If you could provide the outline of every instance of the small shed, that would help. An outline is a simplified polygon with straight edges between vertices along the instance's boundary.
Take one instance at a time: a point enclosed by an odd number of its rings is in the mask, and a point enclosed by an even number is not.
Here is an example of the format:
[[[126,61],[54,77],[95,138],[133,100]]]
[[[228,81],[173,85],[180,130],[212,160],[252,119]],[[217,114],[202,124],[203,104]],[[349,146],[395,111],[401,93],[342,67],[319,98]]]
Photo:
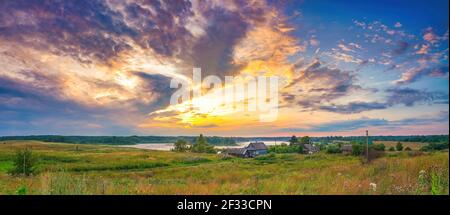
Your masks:
[[[341,150],[343,154],[351,154],[352,152],[352,145],[350,144],[345,144],[341,146]]]

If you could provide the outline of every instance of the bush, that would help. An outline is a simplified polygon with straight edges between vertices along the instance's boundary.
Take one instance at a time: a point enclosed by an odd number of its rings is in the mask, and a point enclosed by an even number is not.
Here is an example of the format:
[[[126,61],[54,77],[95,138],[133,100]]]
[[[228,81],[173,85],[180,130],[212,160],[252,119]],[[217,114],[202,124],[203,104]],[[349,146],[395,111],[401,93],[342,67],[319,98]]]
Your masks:
[[[181,139],[180,139],[175,142],[173,151],[181,152],[185,152],[185,151],[189,150],[189,146],[188,146],[186,141]]]
[[[431,143],[427,145],[422,147],[420,150],[423,151],[431,151],[444,150],[449,148],[449,144],[447,143]]]
[[[331,154],[340,153],[341,153],[341,149],[340,149],[339,145],[331,144],[332,145],[328,145],[326,148],[326,152]]]
[[[403,150],[403,146],[401,142],[397,142],[396,146],[396,150],[398,151],[402,151]]]
[[[371,146],[373,147],[372,148],[377,151],[385,151],[385,145],[383,144],[375,144]]]
[[[192,152],[201,153],[215,153],[214,146],[209,145],[207,142],[206,137],[205,139],[201,133],[200,135],[197,139],[195,144],[192,146],[191,150]]]
[[[413,150],[409,147],[407,147],[406,146],[405,151],[411,151]]]
[[[306,144],[310,144],[310,140],[309,136],[305,136],[300,139],[300,144],[304,144],[302,145]]]
[[[290,145],[294,145],[299,143],[299,140],[298,139],[294,134],[290,139],[289,141]]]
[[[28,176],[34,173],[35,171],[35,164],[36,160],[33,154],[31,149],[27,147],[28,148],[18,150],[15,155],[14,158],[13,163],[14,161],[14,167],[9,172],[9,174],[14,175],[23,175]]]
[[[389,151],[395,151],[395,149],[392,145],[389,149]]]
[[[291,146],[287,145],[277,145],[275,146],[270,146],[268,150],[269,153],[302,153],[303,151],[303,147],[299,145],[295,145]]]
[[[362,144],[358,143],[353,143],[352,146],[352,154],[353,156],[357,156],[361,155],[366,147],[365,148]]]

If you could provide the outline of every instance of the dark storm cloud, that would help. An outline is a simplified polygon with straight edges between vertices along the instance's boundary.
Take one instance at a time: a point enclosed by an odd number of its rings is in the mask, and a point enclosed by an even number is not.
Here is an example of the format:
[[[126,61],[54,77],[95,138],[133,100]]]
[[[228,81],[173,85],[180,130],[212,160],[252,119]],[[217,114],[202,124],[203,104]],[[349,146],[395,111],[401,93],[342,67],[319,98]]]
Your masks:
[[[124,23],[113,18],[114,15],[120,17],[120,14],[114,12],[106,6],[104,1],[26,1],[20,0],[18,1],[7,1],[0,4],[0,11],[2,11],[0,22],[0,35],[10,39],[43,49],[50,48],[49,46],[56,47],[52,51],[62,54],[70,55],[76,57],[80,55],[85,56],[92,56],[101,60],[105,60],[115,55],[121,50],[130,48],[125,43],[115,40],[112,36],[125,34],[130,36],[137,35],[135,31],[128,27]]]
[[[187,43],[192,36],[184,26],[186,18],[192,15],[190,1],[164,1],[164,5],[159,1],[139,1],[139,4],[132,2],[128,4],[123,3],[124,11],[116,10],[115,5],[109,5],[106,1],[92,0],[68,1],[26,1],[20,0],[4,2],[0,4],[1,17],[0,22],[0,36],[24,43],[43,49],[50,48],[47,46],[54,46],[53,52],[79,57],[83,60],[89,61],[90,56],[105,61],[123,51],[131,49],[130,45],[122,38],[130,38],[143,48],[149,47],[159,54],[166,56],[171,56],[177,51],[183,48],[187,48]],[[152,12],[147,8],[152,8]]]

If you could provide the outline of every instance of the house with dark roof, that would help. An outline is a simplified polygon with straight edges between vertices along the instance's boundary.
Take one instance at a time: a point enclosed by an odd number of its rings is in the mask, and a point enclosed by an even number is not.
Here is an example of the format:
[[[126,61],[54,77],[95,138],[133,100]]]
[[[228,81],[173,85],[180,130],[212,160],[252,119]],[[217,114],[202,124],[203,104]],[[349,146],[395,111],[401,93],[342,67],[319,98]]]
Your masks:
[[[263,143],[265,142],[251,142],[246,148],[248,153],[250,157],[253,157],[264,154],[267,154],[268,150],[268,147]]]
[[[312,144],[304,144],[303,147],[304,152],[310,154],[312,154],[320,151],[320,149]]]
[[[235,156],[240,157],[255,157],[259,155],[267,154],[268,150],[268,147],[262,142],[251,142],[247,147],[241,148],[230,148],[226,150],[225,151],[226,154]]]
[[[224,153],[230,155],[238,157],[248,157],[247,154],[247,149],[245,148],[229,148],[225,150]]]

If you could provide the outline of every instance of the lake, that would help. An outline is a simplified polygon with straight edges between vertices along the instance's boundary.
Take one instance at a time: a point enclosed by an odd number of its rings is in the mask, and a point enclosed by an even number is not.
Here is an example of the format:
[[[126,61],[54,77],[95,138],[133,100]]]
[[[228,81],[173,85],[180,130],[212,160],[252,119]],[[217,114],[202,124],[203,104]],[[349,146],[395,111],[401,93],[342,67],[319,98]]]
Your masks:
[[[150,150],[169,151],[174,148],[174,144],[172,143],[141,143],[143,144],[127,145],[121,145],[118,147],[124,147],[142,149]],[[215,146],[216,149],[237,148],[246,146],[251,142],[247,141],[245,142],[237,142],[238,146]],[[270,146],[271,145],[280,145],[281,143],[285,143],[287,142],[277,141],[263,141],[266,145]]]

